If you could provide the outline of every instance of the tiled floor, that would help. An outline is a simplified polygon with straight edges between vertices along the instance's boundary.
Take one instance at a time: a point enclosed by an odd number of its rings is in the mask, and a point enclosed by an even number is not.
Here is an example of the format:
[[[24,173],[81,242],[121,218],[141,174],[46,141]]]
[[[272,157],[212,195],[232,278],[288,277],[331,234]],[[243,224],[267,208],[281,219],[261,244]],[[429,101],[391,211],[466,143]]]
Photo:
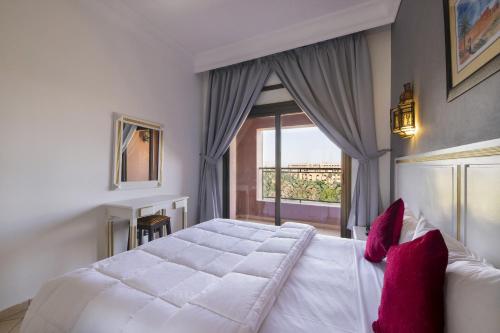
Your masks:
[[[0,312],[0,333],[18,333],[20,330],[21,323],[24,317],[26,312],[29,305],[29,301],[13,306]]]

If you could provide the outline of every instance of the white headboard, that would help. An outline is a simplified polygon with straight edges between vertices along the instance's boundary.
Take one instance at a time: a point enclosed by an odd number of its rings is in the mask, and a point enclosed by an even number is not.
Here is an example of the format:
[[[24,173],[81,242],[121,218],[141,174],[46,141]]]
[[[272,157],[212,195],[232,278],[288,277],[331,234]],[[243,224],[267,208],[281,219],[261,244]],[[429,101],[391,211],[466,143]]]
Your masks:
[[[395,160],[395,198],[401,197],[410,208],[418,215],[423,215],[434,225],[444,232],[460,240],[470,249],[486,259],[496,267],[500,267],[500,139],[488,141],[441,150],[418,155],[402,157]]]

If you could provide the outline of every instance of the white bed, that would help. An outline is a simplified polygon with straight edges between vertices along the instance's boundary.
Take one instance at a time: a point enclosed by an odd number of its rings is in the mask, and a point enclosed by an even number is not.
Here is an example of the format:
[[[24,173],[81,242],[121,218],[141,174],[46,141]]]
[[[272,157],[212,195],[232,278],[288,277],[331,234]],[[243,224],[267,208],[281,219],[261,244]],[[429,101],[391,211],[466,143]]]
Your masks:
[[[371,322],[376,319],[383,277],[383,265],[374,265],[363,259],[364,242],[317,235],[312,227],[291,223],[278,227],[219,219],[203,223],[147,244],[136,249],[98,262],[90,267],[72,272],[45,284],[33,300],[22,325],[21,332],[182,332],[316,332],[371,332]]]

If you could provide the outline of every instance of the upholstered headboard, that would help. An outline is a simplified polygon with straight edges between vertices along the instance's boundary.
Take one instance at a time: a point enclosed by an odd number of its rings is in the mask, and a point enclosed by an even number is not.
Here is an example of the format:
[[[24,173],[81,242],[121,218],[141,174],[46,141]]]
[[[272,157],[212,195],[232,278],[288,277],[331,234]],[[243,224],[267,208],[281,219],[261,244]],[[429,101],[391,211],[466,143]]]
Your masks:
[[[487,260],[495,266],[500,268],[500,139],[488,141],[441,150],[418,155],[401,157],[395,160],[395,198],[401,197],[405,202],[416,214],[425,216],[429,221],[443,232],[456,238],[462,242],[470,249]]]

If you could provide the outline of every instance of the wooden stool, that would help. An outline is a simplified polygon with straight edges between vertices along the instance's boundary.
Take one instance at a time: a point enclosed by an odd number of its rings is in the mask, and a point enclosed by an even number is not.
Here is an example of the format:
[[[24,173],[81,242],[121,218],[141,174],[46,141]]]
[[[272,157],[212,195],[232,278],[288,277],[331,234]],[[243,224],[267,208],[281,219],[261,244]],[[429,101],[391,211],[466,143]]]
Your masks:
[[[142,245],[143,237],[143,231],[148,231],[148,241],[152,241],[154,238],[154,233],[158,230],[160,238],[164,236],[163,227],[166,226],[168,236],[171,232],[170,217],[161,215],[151,215],[144,217],[138,218],[137,223],[137,228],[139,241],[139,245]]]

